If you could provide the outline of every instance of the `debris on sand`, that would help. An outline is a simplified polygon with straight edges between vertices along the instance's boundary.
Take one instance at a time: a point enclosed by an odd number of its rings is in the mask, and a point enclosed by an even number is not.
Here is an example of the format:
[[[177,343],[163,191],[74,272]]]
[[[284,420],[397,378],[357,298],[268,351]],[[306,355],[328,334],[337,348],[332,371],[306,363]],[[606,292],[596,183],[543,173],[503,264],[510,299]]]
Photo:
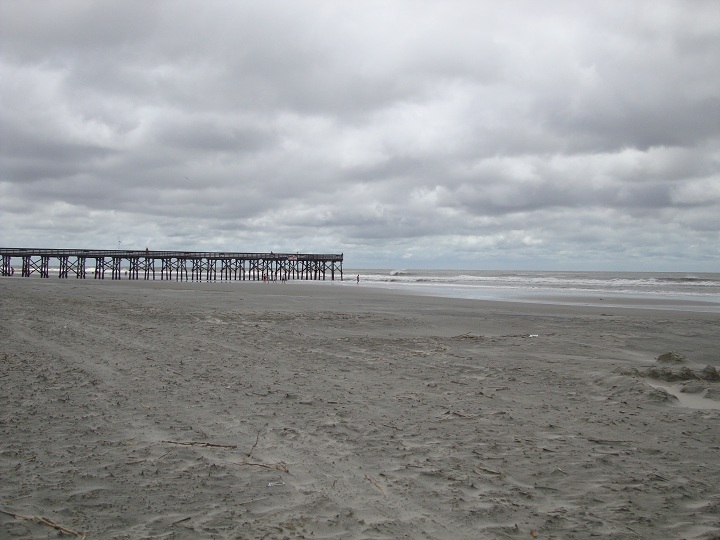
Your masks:
[[[636,368],[623,369],[617,370],[620,374],[628,376],[645,377],[668,382],[697,380],[714,382],[720,380],[720,374],[714,366],[708,365],[701,370],[694,370],[685,366],[675,369],[671,367],[650,367],[644,370],[640,370]]]
[[[702,371],[699,378],[708,381],[720,381],[720,374],[714,366],[707,365]]]
[[[683,363],[687,361],[686,357],[676,352],[667,352],[662,354],[657,357],[657,361],[661,363]]]
[[[655,368],[657,367],[651,367],[645,371],[644,375],[651,378],[666,381],[683,381],[697,379],[697,374],[691,369],[687,367],[683,367],[675,370],[669,367]]]

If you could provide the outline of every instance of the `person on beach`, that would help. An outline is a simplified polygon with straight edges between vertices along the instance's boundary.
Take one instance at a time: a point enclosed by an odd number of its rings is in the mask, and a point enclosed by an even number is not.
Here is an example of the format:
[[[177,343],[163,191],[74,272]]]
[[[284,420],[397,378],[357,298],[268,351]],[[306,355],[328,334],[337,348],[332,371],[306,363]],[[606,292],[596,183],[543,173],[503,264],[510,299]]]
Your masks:
[[[360,278],[359,274],[358,273],[356,280],[357,284],[359,284]]]

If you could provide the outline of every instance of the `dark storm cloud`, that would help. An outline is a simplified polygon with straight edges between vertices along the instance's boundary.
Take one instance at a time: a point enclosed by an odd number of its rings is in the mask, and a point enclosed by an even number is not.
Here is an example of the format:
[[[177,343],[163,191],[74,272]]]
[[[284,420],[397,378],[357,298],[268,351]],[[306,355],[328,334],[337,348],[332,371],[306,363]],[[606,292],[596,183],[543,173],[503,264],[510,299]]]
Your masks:
[[[120,235],[124,244],[162,248],[344,251],[352,264],[374,266],[373,253],[428,265],[438,261],[475,266],[491,258],[498,265],[519,257],[573,267],[588,259],[619,267],[646,267],[647,260],[669,269],[684,259],[689,266],[710,269],[718,248],[702,251],[688,246],[720,246],[720,74],[720,10],[715,2],[504,2],[361,2],[271,0],[263,3],[189,2],[4,2],[0,7],[0,217],[3,221],[0,244],[115,246]]]

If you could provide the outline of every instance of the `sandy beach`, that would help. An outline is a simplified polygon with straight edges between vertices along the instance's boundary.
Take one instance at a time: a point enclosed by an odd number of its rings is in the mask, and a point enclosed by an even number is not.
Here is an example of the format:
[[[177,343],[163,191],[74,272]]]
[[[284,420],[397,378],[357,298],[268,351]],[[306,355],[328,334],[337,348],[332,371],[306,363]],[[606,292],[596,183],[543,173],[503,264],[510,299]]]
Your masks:
[[[549,305],[421,297],[354,284],[310,283],[190,283],[0,278],[0,538],[150,539],[245,538],[492,539],[537,538],[720,539],[720,314],[642,308]]]

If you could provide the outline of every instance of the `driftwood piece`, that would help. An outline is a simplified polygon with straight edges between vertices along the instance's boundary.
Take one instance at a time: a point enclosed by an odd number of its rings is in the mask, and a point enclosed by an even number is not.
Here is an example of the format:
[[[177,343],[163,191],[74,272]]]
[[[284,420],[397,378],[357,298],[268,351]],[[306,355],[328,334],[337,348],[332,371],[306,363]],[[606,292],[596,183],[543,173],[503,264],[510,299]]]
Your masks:
[[[372,483],[383,495],[384,498],[388,498],[387,497],[382,487],[381,487],[377,481],[365,474],[365,479]]]
[[[247,454],[248,459],[250,457],[251,457],[253,451],[257,445],[259,441],[259,438],[260,432],[259,430],[256,436],[256,440],[254,444],[252,446],[250,450]]]
[[[458,411],[450,410],[449,410],[444,413],[444,415],[456,416],[461,418],[470,419],[476,418],[479,415],[467,414]]]
[[[587,437],[587,440],[594,443],[604,445],[621,444],[625,444],[630,443],[633,441],[625,440],[618,440],[602,439],[591,437]]]
[[[264,463],[259,463],[249,462],[245,460],[241,462],[233,462],[232,464],[239,466],[254,466],[270,470],[277,470],[289,473],[289,469],[286,463],[282,461],[277,462],[268,464]]]
[[[10,512],[4,510],[0,510],[0,513],[19,519],[36,523],[50,527],[67,534],[73,535],[80,538],[83,540],[86,538],[86,534],[69,529],[68,528],[58,524],[46,517],[26,516]]]
[[[473,469],[476,473],[484,472],[489,474],[498,475],[502,475],[502,472],[483,467],[478,466]]]
[[[259,498],[243,501],[236,503],[237,505],[248,504],[258,501],[265,500],[269,498],[270,497],[259,497]]]
[[[224,448],[236,449],[238,445],[213,444],[215,443],[201,442],[191,441],[185,442],[179,441],[163,440],[162,443],[179,445],[188,446],[213,447]]]

